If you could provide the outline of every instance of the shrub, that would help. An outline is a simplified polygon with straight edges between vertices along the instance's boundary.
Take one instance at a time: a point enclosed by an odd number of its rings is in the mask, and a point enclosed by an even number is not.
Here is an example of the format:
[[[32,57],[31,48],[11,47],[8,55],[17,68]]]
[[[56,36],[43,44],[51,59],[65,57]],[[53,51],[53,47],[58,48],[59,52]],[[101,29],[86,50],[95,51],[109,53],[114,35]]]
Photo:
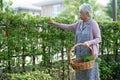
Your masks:
[[[115,61],[106,61],[108,62],[104,61],[100,63],[100,76],[101,80],[120,80],[120,63]]]
[[[43,72],[37,71],[33,71],[35,72],[25,72],[21,74],[20,73],[18,74],[7,74],[12,77],[10,78],[13,80],[52,80],[52,79],[50,75]]]

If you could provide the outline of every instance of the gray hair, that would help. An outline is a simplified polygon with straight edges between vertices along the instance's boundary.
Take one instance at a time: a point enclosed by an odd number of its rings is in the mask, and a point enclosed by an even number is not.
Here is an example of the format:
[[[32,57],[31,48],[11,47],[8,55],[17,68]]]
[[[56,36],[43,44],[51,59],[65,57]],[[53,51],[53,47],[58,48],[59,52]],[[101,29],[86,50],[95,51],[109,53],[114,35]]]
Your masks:
[[[79,7],[79,13],[81,11],[89,14],[87,15],[92,18],[92,7],[88,4],[85,3],[83,4]]]

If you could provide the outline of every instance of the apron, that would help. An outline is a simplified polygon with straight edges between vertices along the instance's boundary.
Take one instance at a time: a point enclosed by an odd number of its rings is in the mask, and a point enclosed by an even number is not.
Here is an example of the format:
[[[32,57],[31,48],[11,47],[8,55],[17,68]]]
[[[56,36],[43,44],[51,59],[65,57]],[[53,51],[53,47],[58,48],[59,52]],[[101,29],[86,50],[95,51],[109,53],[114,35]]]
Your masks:
[[[83,43],[90,40],[91,25],[91,20],[92,19],[88,20],[85,26],[83,27],[82,28],[83,22],[81,22],[80,27],[77,29],[76,34],[76,43]],[[80,70],[76,70],[76,80],[99,80],[98,71],[98,63],[95,62],[94,67],[92,69],[79,71]],[[76,57],[77,59],[87,55],[89,52],[90,54],[90,52],[89,48],[87,48],[83,46],[77,46],[75,49]]]

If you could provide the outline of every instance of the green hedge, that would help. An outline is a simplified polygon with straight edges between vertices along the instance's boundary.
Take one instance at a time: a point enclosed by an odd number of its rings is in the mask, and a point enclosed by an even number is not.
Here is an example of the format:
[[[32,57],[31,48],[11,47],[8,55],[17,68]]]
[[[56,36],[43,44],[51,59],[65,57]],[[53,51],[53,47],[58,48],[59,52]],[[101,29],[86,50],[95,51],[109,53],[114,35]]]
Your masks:
[[[100,76],[101,80],[120,80],[120,62],[111,61],[107,61],[107,62],[103,60],[99,65],[100,72]]]
[[[10,79],[11,80],[53,80],[50,75],[43,72],[37,71],[33,71],[35,72],[25,72],[21,74],[8,74],[8,75]]]
[[[55,60],[57,61],[62,60],[62,67],[64,73],[65,61],[64,63],[65,58],[64,57],[68,54],[70,49],[74,44],[75,33],[70,31],[60,29],[48,24],[48,21],[51,19],[48,17],[32,16],[28,14],[25,13],[21,14],[15,14],[17,15],[5,13],[0,12],[0,58],[1,62],[0,66],[5,69],[5,72],[12,72],[14,69],[14,67],[20,67],[22,64],[22,72],[26,71],[25,70],[25,66],[27,65],[31,65],[35,66],[36,62],[34,61],[36,60],[38,55],[42,56],[42,64],[46,67],[47,67],[51,68],[54,61]],[[101,31],[102,41],[100,44],[100,53],[101,55],[105,55],[109,56],[106,58],[102,58],[102,60],[106,59],[110,60],[109,59],[115,60],[117,63],[120,60],[118,56],[120,53],[120,29],[120,22],[110,22],[98,21]],[[69,19],[57,17],[52,19],[54,20],[61,23],[65,23],[67,24],[74,23],[74,20],[70,18]],[[27,64],[25,59],[27,56],[31,57],[31,59],[29,63],[28,62]],[[61,55],[55,58],[54,57],[56,54],[57,56],[59,52]],[[113,58],[109,58],[110,54],[113,54],[112,57]],[[34,66],[33,69],[34,70],[35,70]],[[60,56],[60,60],[59,58]]]

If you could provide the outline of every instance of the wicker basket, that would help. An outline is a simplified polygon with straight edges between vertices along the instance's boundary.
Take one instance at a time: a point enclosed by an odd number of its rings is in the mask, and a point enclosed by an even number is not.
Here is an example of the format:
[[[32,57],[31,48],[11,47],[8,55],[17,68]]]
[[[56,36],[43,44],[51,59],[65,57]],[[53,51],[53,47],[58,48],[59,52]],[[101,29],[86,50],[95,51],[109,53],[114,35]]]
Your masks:
[[[94,67],[94,65],[95,59],[87,62],[83,62],[83,60],[82,59],[78,59],[72,60],[71,58],[72,54],[72,50],[73,51],[75,47],[80,46],[84,46],[89,48],[92,55],[94,55],[91,47],[88,46],[83,44],[84,43],[79,43],[77,44],[72,47],[68,56],[68,60],[71,66],[74,70],[86,70]]]

